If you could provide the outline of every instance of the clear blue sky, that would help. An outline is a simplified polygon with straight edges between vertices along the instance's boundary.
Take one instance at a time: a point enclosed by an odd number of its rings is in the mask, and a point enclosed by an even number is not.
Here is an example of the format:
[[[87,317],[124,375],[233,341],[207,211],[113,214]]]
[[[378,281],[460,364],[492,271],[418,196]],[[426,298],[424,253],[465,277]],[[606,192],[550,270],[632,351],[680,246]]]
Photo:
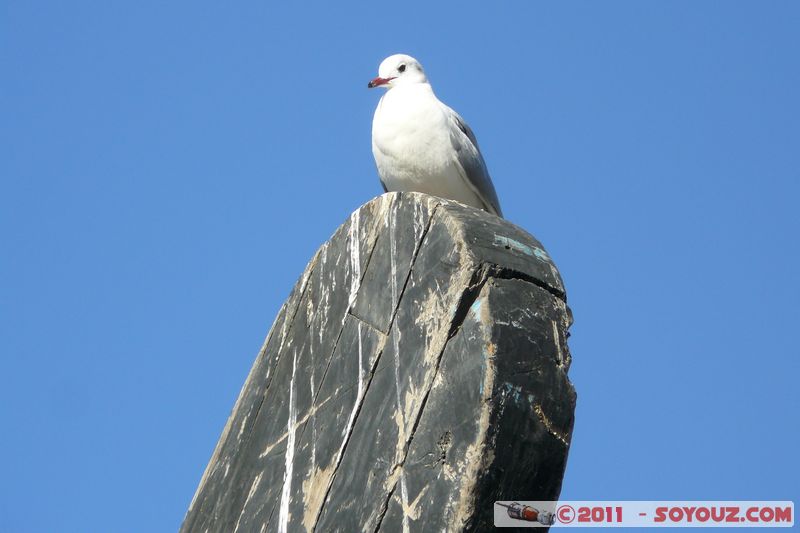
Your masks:
[[[401,51],[420,58],[440,98],[463,114],[478,136],[507,218],[540,238],[561,269],[574,313],[572,379],[579,394],[573,443],[562,495],[566,499],[798,499],[800,264],[800,4],[792,1],[471,2],[333,3],[6,1],[0,3],[0,452],[3,462],[0,504],[0,531],[173,531],[178,527],[250,366],[280,305],[311,256],[352,210],[381,192],[370,149],[371,116],[380,93],[365,88],[384,56]]]

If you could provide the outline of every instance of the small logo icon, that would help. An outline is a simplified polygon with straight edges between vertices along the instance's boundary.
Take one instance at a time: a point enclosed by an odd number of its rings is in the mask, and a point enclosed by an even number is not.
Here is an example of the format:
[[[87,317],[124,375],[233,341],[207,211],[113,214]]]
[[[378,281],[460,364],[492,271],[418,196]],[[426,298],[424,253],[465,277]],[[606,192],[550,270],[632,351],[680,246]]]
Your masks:
[[[506,508],[507,513],[510,518],[520,520],[531,522],[537,522],[543,525],[548,526],[554,524],[554,517],[553,513],[544,510],[540,510],[533,507],[515,502],[508,504],[500,502],[496,502],[497,505]]]

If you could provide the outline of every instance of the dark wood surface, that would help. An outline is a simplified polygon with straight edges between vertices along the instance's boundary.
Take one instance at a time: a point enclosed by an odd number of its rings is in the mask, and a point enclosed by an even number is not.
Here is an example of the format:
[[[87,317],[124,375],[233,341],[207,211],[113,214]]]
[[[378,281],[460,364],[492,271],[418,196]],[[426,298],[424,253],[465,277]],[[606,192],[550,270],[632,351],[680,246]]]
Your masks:
[[[353,213],[314,256],[279,313],[247,379],[194,496],[180,531],[478,531],[491,528],[494,500],[557,500],[571,437],[576,396],[567,374],[571,359],[566,340],[571,319],[560,274],[538,241],[508,221],[456,203],[416,193],[385,193]]]

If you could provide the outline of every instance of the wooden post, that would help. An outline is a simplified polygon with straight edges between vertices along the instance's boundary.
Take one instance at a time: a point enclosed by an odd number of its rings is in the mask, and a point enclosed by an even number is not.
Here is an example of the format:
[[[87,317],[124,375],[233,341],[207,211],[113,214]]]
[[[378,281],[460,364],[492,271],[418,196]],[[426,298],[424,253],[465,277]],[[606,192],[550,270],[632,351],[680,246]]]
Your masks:
[[[566,340],[571,319],[560,274],[539,242],[526,232],[501,218],[446,200],[415,193],[389,193],[359,208],[316,253],[279,313],[247,379],[189,507],[181,531],[436,531],[483,530],[492,526],[494,500],[557,500],[571,439],[576,395],[567,375],[571,359]]]

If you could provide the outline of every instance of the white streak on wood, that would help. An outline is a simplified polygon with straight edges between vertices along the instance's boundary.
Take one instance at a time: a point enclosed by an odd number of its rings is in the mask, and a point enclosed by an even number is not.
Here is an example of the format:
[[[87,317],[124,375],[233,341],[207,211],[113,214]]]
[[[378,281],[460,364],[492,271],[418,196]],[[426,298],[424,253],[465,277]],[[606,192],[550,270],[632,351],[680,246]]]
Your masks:
[[[345,428],[343,430],[342,435],[343,439],[341,443],[335,460],[333,464],[339,464],[342,454],[349,437],[355,418],[357,411],[362,399],[364,386],[363,381],[362,362],[363,358],[362,341],[362,325],[359,321],[357,328],[358,334],[358,375],[357,396],[355,400]]]
[[[274,448],[285,440],[289,436],[291,431],[295,431],[300,426],[306,422],[309,418],[315,415],[317,411],[325,405],[331,398],[327,397],[321,402],[315,405],[301,418],[295,421],[293,428],[280,436],[277,440],[266,446],[259,456],[260,460],[268,455]]]
[[[316,419],[315,415],[316,409],[312,409],[309,415],[311,417],[312,433],[312,439],[311,444],[312,448],[311,453],[311,463],[309,471],[313,471],[316,464],[316,444],[317,438],[316,423]],[[315,382],[314,367],[312,358],[311,374],[310,381],[310,390],[312,391],[312,395],[316,395]]]
[[[290,383],[289,400],[289,415],[287,424],[288,438],[287,446],[285,454],[285,469],[280,506],[279,519],[279,532],[284,533],[288,530],[289,510],[290,493],[293,470],[296,423],[296,410],[294,394],[294,387],[296,371],[296,366],[297,354],[295,349],[293,352],[293,360],[292,375]]]
[[[260,472],[254,479],[248,492],[248,494],[234,528],[234,533],[239,530],[240,522],[246,511],[248,503],[252,497],[255,493],[260,482],[262,477],[263,472]]]
[[[406,436],[406,426],[404,410],[400,397],[400,388],[399,367],[400,363],[399,350],[399,342],[400,332],[395,327],[390,333],[393,340],[394,364],[395,389],[396,397],[396,412],[399,418],[398,423],[399,428],[398,442],[405,442]],[[390,244],[391,286],[392,301],[393,305],[397,305],[398,292],[397,281],[397,275],[396,254],[397,254],[395,233],[396,229],[396,210],[394,210],[394,217],[389,226]],[[404,533],[409,532],[409,522],[406,510],[408,507],[408,493],[404,471],[400,465],[400,477],[401,499],[403,514],[403,529]]]
[[[359,223],[359,211],[352,212],[350,223],[348,243],[350,250],[350,259],[351,271],[350,290],[348,302],[348,311],[351,309],[355,301],[360,285],[360,246]]]
[[[362,398],[364,385],[363,380],[362,362],[363,360],[362,337],[362,324],[359,320],[357,327],[358,337],[358,362],[357,377],[358,381],[357,390],[357,396],[345,427],[342,433],[344,438],[340,446],[339,452],[337,455],[337,464],[348,438],[359,406]]]
[[[249,416],[250,413],[248,411],[248,415],[243,417],[240,426],[237,436],[237,440],[241,441],[241,438],[245,429]]]
[[[335,289],[335,285],[332,287],[328,287],[326,283],[322,283],[321,305],[319,307],[321,311],[321,316],[319,321],[320,325],[318,329],[318,334],[320,345],[323,341],[324,335],[327,331],[325,327],[328,323],[328,311],[330,307],[330,295],[332,290]],[[319,279],[325,281],[325,268],[327,263],[328,249],[329,245],[327,241],[322,247],[319,271]],[[332,277],[332,284],[335,279],[335,271]],[[312,391],[314,390],[312,385]]]

